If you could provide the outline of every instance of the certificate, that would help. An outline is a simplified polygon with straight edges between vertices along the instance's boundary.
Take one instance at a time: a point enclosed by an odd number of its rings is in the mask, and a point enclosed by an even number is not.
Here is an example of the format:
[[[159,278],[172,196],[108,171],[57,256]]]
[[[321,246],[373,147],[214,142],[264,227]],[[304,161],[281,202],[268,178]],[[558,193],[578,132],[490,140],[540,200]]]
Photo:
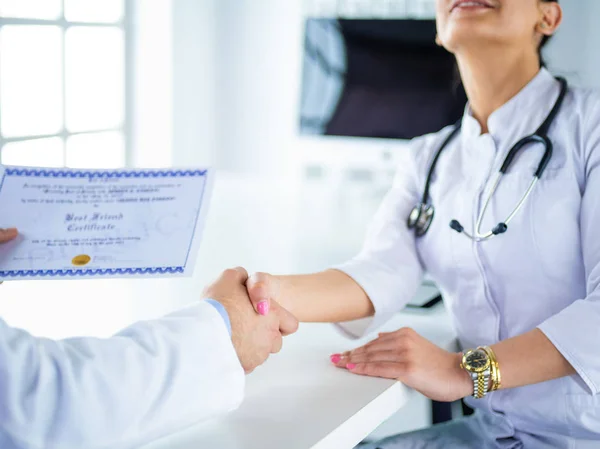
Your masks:
[[[162,170],[95,170],[41,169],[0,166],[0,228],[17,227],[20,233],[16,240],[0,246],[0,280],[34,279],[153,277],[191,276],[193,270],[211,193],[213,173],[210,169]]]

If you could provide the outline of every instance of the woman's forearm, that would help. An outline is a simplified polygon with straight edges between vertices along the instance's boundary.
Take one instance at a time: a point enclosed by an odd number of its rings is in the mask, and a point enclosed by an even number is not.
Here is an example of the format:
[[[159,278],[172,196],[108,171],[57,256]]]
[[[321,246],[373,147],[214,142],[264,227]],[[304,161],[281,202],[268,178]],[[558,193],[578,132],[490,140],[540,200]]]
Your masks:
[[[373,306],[364,290],[350,277],[341,271],[333,270],[328,270],[320,273],[307,275],[275,276],[278,282],[280,290],[278,296],[279,302],[298,318],[301,322],[343,322],[372,316],[374,312]]]
[[[540,329],[536,329],[523,335],[502,341],[495,345],[491,346],[497,357],[502,378],[502,389],[519,387],[547,381],[575,374],[575,370]]]

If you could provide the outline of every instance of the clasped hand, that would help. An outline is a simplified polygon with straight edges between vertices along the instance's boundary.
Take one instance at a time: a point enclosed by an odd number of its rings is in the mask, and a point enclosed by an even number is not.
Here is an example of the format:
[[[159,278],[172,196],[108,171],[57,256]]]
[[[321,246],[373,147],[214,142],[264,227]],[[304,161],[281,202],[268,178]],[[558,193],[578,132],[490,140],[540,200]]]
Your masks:
[[[265,362],[269,355],[280,351],[282,347],[282,338],[296,331],[298,327],[298,320],[289,312],[280,306],[274,299],[267,302],[255,301],[253,309],[247,288],[248,274],[244,268],[239,267],[234,269],[226,270],[215,283],[204,290],[203,297],[213,299],[221,303],[225,307],[231,323],[232,341],[240,361],[246,373],[249,373]]]
[[[451,402],[472,394],[473,384],[468,374],[460,368],[461,354],[447,351],[435,345],[410,328],[404,328],[394,332],[379,334],[378,338],[365,345],[354,350],[331,356],[331,362],[336,366],[357,375],[379,377],[398,380],[434,400]],[[280,297],[281,287],[278,279],[268,274],[259,273],[252,276],[247,283],[249,297],[258,313],[264,313],[274,301],[286,306],[286,301]]]

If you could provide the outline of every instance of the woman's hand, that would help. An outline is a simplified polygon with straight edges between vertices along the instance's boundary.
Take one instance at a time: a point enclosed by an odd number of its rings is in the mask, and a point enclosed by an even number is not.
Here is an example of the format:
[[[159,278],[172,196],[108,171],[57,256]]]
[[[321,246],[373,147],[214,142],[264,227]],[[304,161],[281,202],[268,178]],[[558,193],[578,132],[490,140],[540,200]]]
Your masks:
[[[264,316],[268,315],[271,307],[271,300],[277,301],[280,304],[285,308],[286,306],[283,302],[281,296],[281,288],[280,281],[275,277],[267,273],[255,273],[250,277],[246,283],[246,285],[250,299],[257,313]]]
[[[256,311],[264,315],[268,314],[271,299],[275,301],[294,315],[302,322],[342,322],[355,320],[373,315],[374,308],[365,291],[349,275],[334,269],[318,273],[302,275],[275,276],[265,273],[257,273],[251,276],[247,283],[248,292]]]
[[[339,367],[345,368],[353,373],[361,375],[396,379],[416,390],[433,400],[445,402],[451,402],[473,394],[473,383],[467,372],[460,368],[461,354],[445,351],[427,340],[410,328],[404,328],[394,332],[379,334],[378,338],[364,346],[343,354],[336,354],[331,356],[331,361]]]
[[[17,229],[13,228],[8,228],[10,229],[0,229],[0,244],[6,243],[16,238],[18,235]]]

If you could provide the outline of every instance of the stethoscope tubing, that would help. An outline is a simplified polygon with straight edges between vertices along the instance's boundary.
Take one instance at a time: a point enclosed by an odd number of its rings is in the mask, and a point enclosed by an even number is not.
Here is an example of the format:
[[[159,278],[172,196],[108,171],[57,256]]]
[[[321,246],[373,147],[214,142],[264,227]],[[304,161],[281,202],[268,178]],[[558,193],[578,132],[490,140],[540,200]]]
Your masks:
[[[526,203],[553,156],[553,145],[547,134],[563,103],[568,89],[567,81],[563,78],[556,78],[561,86],[560,93],[551,111],[545,120],[535,133],[522,139],[511,148],[506,157],[494,180],[492,188],[485,201],[476,221],[473,234],[468,233],[457,220],[452,220],[449,227],[478,243],[487,240],[506,232],[510,223]],[[492,198],[496,192],[503,176],[509,169],[517,154],[526,146],[534,143],[541,143],[545,149],[531,183],[525,193],[505,221],[500,223],[490,231],[485,234],[481,232],[481,227]],[[435,214],[435,209],[430,202],[429,193],[433,175],[441,154],[452,140],[460,131],[462,121],[458,121],[454,126],[453,130],[444,140],[433,159],[428,172],[421,202],[412,211],[408,219],[408,227],[415,230],[416,237],[421,237],[427,233]]]

